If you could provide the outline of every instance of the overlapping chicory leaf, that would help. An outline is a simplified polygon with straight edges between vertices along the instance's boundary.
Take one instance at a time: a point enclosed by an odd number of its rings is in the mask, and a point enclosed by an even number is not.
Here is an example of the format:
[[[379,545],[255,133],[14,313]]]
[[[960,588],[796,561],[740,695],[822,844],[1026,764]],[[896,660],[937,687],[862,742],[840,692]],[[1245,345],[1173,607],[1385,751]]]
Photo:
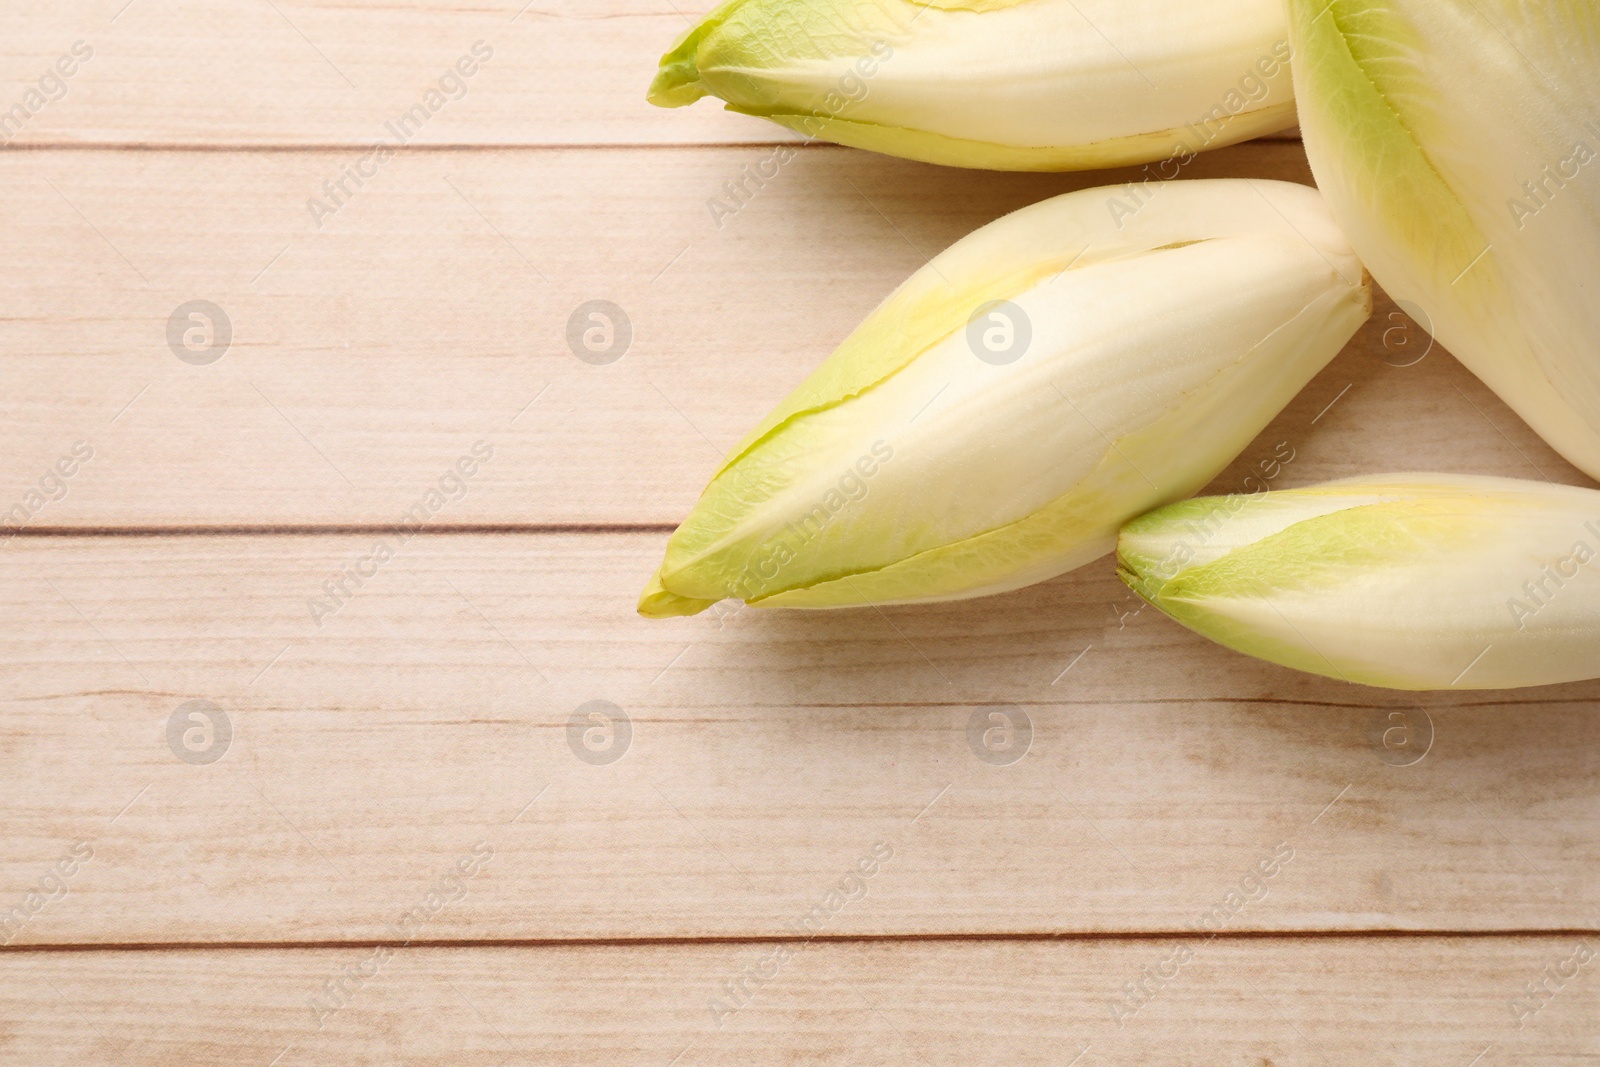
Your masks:
[[[1286,19],[1281,0],[845,0],[729,0],[688,31],[664,57],[647,96],[653,103],[676,108],[712,94],[726,101],[729,109],[770,119],[811,137],[909,158],[954,166],[1011,170],[1074,170],[1177,159],[1294,124]]]
[[[1111,551],[1120,524],[1148,509],[1195,493],[1226,466],[1336,353],[1369,315],[1371,296],[1365,273],[1315,190],[1286,182],[1219,180],[1168,183],[1130,212],[1118,189],[1079,190],[1023,209],[970,234],[914,274],[732,452],[666,548],[665,559],[639,605],[646,616],[692,614],[730,596],[764,606],[828,607],[963,598],[1014,589],[1058,575]]]
[[[1128,523],[1118,542],[1120,575],[1140,596],[1185,626],[1232,649],[1296,669],[1348,681],[1405,690],[1514,688],[1600,677],[1600,491],[1502,478],[1429,474],[1402,474],[1348,479],[1319,486],[1246,496],[1197,498],[1170,505]]]
[[[1319,186],[1376,280],[1567,459],[1600,479],[1600,5],[1592,0],[1290,0],[1295,80],[1304,140]]]

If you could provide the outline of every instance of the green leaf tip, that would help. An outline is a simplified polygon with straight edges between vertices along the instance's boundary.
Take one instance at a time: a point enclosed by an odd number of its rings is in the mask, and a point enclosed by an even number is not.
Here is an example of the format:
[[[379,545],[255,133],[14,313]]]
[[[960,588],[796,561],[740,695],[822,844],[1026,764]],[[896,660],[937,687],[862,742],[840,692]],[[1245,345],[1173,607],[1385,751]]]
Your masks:
[[[653,576],[642,594],[637,607],[638,614],[646,618],[657,619],[692,616],[704,611],[718,601],[681,596],[667,590],[661,585],[659,572]]]
[[[698,55],[700,45],[709,36],[746,0],[729,0],[685,32],[668,52],[661,57],[658,70],[647,91],[646,100],[657,107],[672,108],[687,106],[710,94],[700,78]]]

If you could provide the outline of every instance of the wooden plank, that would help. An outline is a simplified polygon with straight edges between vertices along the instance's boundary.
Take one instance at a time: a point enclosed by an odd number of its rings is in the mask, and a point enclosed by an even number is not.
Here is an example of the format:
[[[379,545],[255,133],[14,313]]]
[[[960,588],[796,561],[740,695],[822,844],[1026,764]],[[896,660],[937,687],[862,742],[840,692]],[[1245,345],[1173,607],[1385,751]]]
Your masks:
[[[1501,930],[1575,928],[1600,917],[1600,722],[1593,714],[1600,682],[1511,693],[1397,694],[1301,675],[1216,648],[1136,603],[1103,562],[1024,593],[961,604],[824,614],[742,611],[653,624],[631,613],[664,535],[417,535],[316,625],[310,603],[342,568],[371,570],[372,536],[16,537],[0,553],[0,810],[5,811],[0,906],[21,906],[80,841],[94,853],[69,878],[70,891],[8,932],[14,944],[377,939],[477,845],[494,851],[464,897],[425,924],[431,939],[777,936],[805,917],[881,840],[894,850],[861,899],[826,916],[825,933],[842,935],[1230,930]],[[586,718],[596,699],[623,709],[628,729]],[[229,739],[192,714],[206,700],[230,722]]]
[[[24,101],[79,40],[92,53],[62,85],[45,85],[46,102],[18,128],[6,127],[12,144],[189,144],[222,145],[403,143],[387,126],[438,91],[425,124],[401,130],[409,144],[607,144],[775,141],[789,136],[771,123],[706,107],[664,112],[643,100],[659,57],[697,15],[715,5],[702,0],[659,5],[645,0],[518,0],[486,5],[468,0],[413,0],[406,2],[300,0],[214,5],[125,0],[66,0],[52,5],[14,5],[0,16],[7,52],[0,67],[0,112]],[[468,77],[447,78],[463,56],[481,60]]]
[[[0,953],[0,1064],[116,1062],[122,1064],[481,1064],[515,1062],[611,1065],[878,1064],[1161,1065],[1370,1063],[1449,1067],[1588,1062],[1595,1053],[1594,1019],[1600,1006],[1592,963],[1576,967],[1577,937],[1503,939],[1330,939],[977,943],[707,944],[609,947]],[[1110,1011],[1125,984],[1144,980],[1154,995],[1119,1024]],[[1513,1010],[1526,986],[1544,979],[1550,991],[1536,1013]],[[766,982],[745,978],[746,1002],[733,1010],[724,987],[765,964]],[[347,998],[324,991],[336,979],[351,985]],[[1147,979],[1172,957],[1169,981]]]
[[[73,0],[0,13],[0,111],[22,100],[77,40],[95,53],[8,141],[0,319],[0,507],[36,535],[0,540],[0,1063],[475,1063],[527,1058],[591,1064],[1225,1062],[1561,1063],[1595,1054],[1586,950],[1600,916],[1592,683],[1527,693],[1399,696],[1299,676],[1223,652],[1143,611],[1101,564],[1032,591],[975,604],[810,617],[737,611],[655,625],[631,616],[635,591],[718,455],[926,255],[1003,212],[1063,190],[1136,177],[972,175],[811,146],[720,225],[709,204],[789,134],[711,106],[662,113],[640,99],[656,55],[705,4],[636,0],[198,3]],[[1582,480],[1441,352],[1411,365],[1416,335],[1385,306],[1374,324],[1216,483],[1235,490],[1292,451],[1274,485],[1381,468],[1426,467]],[[438,526],[662,525],[654,532],[67,536],[136,527],[392,525],[420,505]],[[324,190],[480,40],[481,70],[345,203]],[[590,365],[568,347],[570,316],[596,298],[626,307],[636,339],[618,363]],[[226,308],[233,337],[217,362],[183,357],[168,338],[176,310],[195,300]],[[1309,178],[1297,147],[1259,143],[1195,163],[1187,174]],[[1123,998],[1177,954],[1184,962],[1145,1002]],[[1517,936],[1358,936],[1373,931],[1493,931]],[[347,1000],[329,986],[383,959]],[[385,536],[398,554],[366,569]],[[776,978],[748,978],[778,953]]]
[[[772,143],[799,139],[774,123],[722,111],[714,101],[672,112],[649,106],[643,98],[660,56],[712,4],[706,0],[535,0],[471,1],[281,0],[214,5],[133,0],[62,0],[48,5],[14,4],[0,14],[0,114],[22,104],[26,111],[0,129],[0,141],[15,144],[369,145],[377,141],[418,145]],[[434,105],[424,123],[392,133],[388,126],[418,104]],[[464,56],[470,76],[447,78]]]
[[[523,151],[398,156],[318,231],[304,206],[341,158],[325,153],[25,152],[0,156],[13,209],[0,219],[0,357],[8,387],[0,401],[0,513],[28,504],[19,517],[28,526],[393,523],[478,440],[494,446],[494,457],[436,520],[453,523],[662,523],[681,519],[725,450],[933,251],[1005,212],[1068,189],[1135,177],[1131,171],[1075,176],[993,175],[940,169],[825,147],[806,151],[719,230],[705,202],[761,155],[759,149]],[[1437,468],[1582,481],[1442,349],[1409,363],[1424,336],[1381,314],[1262,439],[1293,436],[1297,482],[1384,469]],[[579,360],[567,327],[580,306],[601,299],[627,309],[634,341],[624,357],[604,366]],[[1196,178],[1236,174],[1309,181],[1299,147],[1250,144],[1202,157],[1188,170]],[[181,345],[189,301],[220,304],[231,322],[231,347],[206,366]],[[94,450],[67,485],[31,497],[51,468],[77,441]]]

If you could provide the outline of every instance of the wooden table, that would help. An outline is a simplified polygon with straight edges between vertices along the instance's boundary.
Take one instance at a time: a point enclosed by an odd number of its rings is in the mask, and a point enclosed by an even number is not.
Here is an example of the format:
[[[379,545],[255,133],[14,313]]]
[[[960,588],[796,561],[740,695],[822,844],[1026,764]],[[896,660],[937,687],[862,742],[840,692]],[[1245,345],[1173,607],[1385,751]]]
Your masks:
[[[1394,694],[1299,675],[1216,649],[1138,605],[1105,561],[1031,591],[967,604],[834,614],[731,611],[654,624],[633,615],[635,596],[720,455],[900,280],[976,225],[1057,192],[1137,177],[966,173],[808,145],[730,215],[708,207],[788,135],[709,105],[663,113],[641,100],[656,56],[706,4],[621,0],[79,0],[11,4],[0,15],[0,111],[19,103],[0,162],[3,493],[16,533],[0,548],[0,922],[0,1064],[930,1064],[1572,1064],[1600,1058],[1599,684],[1499,693]],[[1233,491],[1277,455],[1277,487],[1392,469],[1471,471],[1589,484],[1389,304],[1215,485]],[[1279,139],[1204,155],[1187,173],[1311,180],[1300,145]],[[614,361],[575,358],[568,323],[594,299],[623,308],[632,339]],[[404,148],[372,148],[409,113]]]

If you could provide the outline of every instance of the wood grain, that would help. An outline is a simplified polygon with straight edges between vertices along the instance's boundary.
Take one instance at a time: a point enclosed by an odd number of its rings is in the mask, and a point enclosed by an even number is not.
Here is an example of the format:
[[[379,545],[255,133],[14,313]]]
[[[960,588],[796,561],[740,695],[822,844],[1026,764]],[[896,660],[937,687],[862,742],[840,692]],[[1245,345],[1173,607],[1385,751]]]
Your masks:
[[[419,104],[475,45],[491,54],[470,76],[445,84],[425,124],[402,130],[410,146],[780,143],[800,138],[775,124],[722,110],[714,100],[674,110],[655,109],[643,99],[660,57],[712,3],[705,0],[280,0],[210,4],[189,0],[61,0],[50,4],[15,4],[0,12],[0,113],[24,103],[33,114],[0,128],[0,142],[16,145],[194,145],[228,147],[401,144],[388,125]],[[91,53],[64,82],[39,85],[78,41]]]
[[[16,538],[0,554],[0,748],[8,846],[0,860],[0,902],[19,901],[78,840],[94,849],[68,894],[14,931],[15,944],[374,939],[480,841],[496,854],[465,900],[428,923],[429,939],[780,936],[881,840],[896,850],[864,901],[828,918],[829,935],[1184,931],[1244,884],[1251,903],[1227,907],[1213,923],[1228,930],[1570,930],[1600,919],[1597,682],[1513,693],[1404,695],[1314,678],[1234,655],[1137,606],[1104,562],[1018,595],[929,607],[817,614],[744,611],[657,623],[632,616],[633,602],[664,535],[415,536],[318,626],[309,605],[328,579],[371,553],[374,537],[210,536]],[[212,701],[232,722],[232,740],[216,763],[186,763],[167,729],[190,700]],[[590,738],[613,762],[582,761],[570,719],[591,700],[612,701],[631,720],[631,735]],[[1283,846],[1294,855],[1260,890],[1251,873]]]
[[[1299,675],[1224,652],[1145,610],[1101,563],[1036,589],[975,603],[806,616],[734,610],[656,624],[631,614],[637,589],[720,455],[899,282],[945,245],[1007,211],[1067,190],[1137,179],[1136,171],[1050,177],[950,171],[812,144],[728,213],[734,184],[793,134],[711,104],[663,112],[641,100],[656,59],[707,0],[238,0],[71,0],[0,8],[0,115],[22,102],[32,114],[1,129],[0,512],[25,530],[0,546],[0,1064],[488,1063],[527,1059],[576,1064],[940,1063],[1566,1064],[1595,1057],[1593,964],[1566,975],[1600,924],[1597,682],[1514,693],[1401,695]],[[1213,486],[1234,491],[1287,449],[1276,487],[1389,469],[1477,471],[1590,485],[1386,301],[1371,324]],[[1311,179],[1300,147],[1280,139],[1202,156],[1184,175]],[[617,362],[585,363],[567,340],[575,310],[592,299],[621,305],[635,336]],[[362,158],[478,42],[493,55],[381,166]],[[224,309],[233,337],[216,362],[184,361],[167,334],[177,308],[203,299]],[[1194,957],[1120,1025],[1111,1005],[1181,951]],[[28,95],[77,41],[92,51],[48,104]],[[414,538],[391,532],[433,489],[448,497]],[[387,963],[345,1002],[327,989],[379,952]],[[744,978],[781,950],[795,955],[771,981]]]
[[[710,3],[683,0],[675,5],[644,0],[503,0],[490,4],[458,0],[411,0],[404,2],[297,0],[216,5],[138,0],[69,0],[51,5],[14,5],[0,17],[0,30],[9,45],[0,72],[0,111],[23,99],[62,54],[81,39],[94,53],[66,83],[66,94],[42,107],[10,138],[13,144],[367,145],[398,140],[386,127],[415,105],[479,42],[492,53],[471,76],[444,85],[443,103],[409,139],[413,145],[709,143],[793,139],[775,125],[708,106],[669,112],[648,106],[643,98],[659,56]]]
[[[350,970],[378,968],[370,949],[305,951],[0,953],[0,1064],[33,1065],[42,1062],[149,1064],[435,1064],[535,1062],[605,1065],[888,1064],[1151,1065],[1273,1064],[1285,1067],[1350,1063],[1447,1067],[1582,1063],[1596,1054],[1593,1020],[1600,1006],[1591,962],[1517,1027],[1513,1006],[1528,984],[1572,958],[1577,938],[1197,941],[1173,979],[1158,986],[1142,978],[1178,951],[1171,942],[959,943],[432,949],[398,949],[331,1014],[319,1014],[311,1002]],[[772,958],[782,947],[793,953],[765,984],[746,980],[746,1006],[724,1013],[725,984]],[[1119,1026],[1110,1010],[1125,983],[1143,980],[1158,992]]]
[[[1070,176],[983,175],[898,162],[841,149],[809,149],[719,231],[703,202],[759,152],[729,148],[428,154],[399,157],[318,231],[303,204],[338,161],[325,153],[31,152],[0,156],[0,172],[15,207],[0,222],[7,257],[0,267],[0,353],[8,386],[0,406],[0,513],[26,498],[52,464],[80,440],[95,450],[65,494],[27,516],[25,525],[72,527],[392,523],[476,441],[492,443],[496,456],[437,520],[452,523],[674,523],[684,515],[724,452],[930,254],[998,215],[1055,193],[1134,176],[1129,172]],[[1442,349],[1407,367],[1426,335],[1384,309],[1344,356],[1306,390],[1267,436],[1292,439],[1301,456],[1289,475],[1297,481],[1396,469],[1470,471],[1582,481]],[[573,311],[593,298],[619,303],[633,322],[633,347],[615,363],[594,366],[575,357],[566,336]],[[232,322],[232,348],[209,366],[181,361],[168,346],[168,318],[196,298],[218,303]],[[1204,156],[1189,169],[1194,177],[1239,174],[1309,181],[1298,146],[1249,145]]]

